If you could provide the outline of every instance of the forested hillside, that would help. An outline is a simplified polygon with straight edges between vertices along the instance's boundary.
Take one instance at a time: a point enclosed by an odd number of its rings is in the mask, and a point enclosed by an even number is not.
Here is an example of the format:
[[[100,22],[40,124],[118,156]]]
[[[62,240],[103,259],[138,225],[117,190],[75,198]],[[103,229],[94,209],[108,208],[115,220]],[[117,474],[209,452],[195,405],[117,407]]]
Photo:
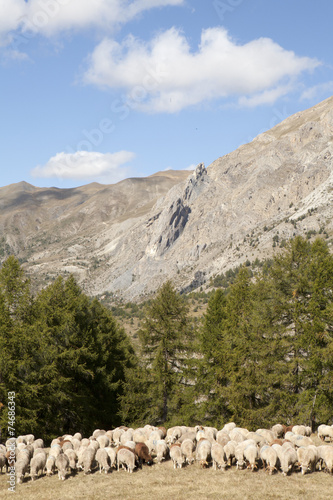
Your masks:
[[[306,424],[333,423],[333,258],[324,239],[318,238],[313,242],[297,236],[267,266],[259,267],[254,275],[246,265],[240,268],[229,286],[216,289],[210,296],[207,309],[199,320],[189,313],[189,303],[168,280],[159,290],[154,298],[145,306],[135,347],[106,306],[84,294],[73,278],[60,278],[33,297],[27,280],[17,260],[10,256],[0,269],[0,390],[2,435],[7,436],[7,392],[15,390],[17,409],[17,433],[32,432],[50,437],[79,429],[86,433],[95,428],[113,427],[122,424],[210,424],[219,427],[231,419],[252,429],[271,425],[276,422],[288,423],[301,422]]]

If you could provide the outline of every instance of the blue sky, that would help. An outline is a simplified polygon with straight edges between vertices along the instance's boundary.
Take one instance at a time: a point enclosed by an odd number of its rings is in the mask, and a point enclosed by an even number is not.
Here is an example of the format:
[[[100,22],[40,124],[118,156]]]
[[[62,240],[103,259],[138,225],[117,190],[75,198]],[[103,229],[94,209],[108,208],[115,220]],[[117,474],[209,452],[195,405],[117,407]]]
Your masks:
[[[74,187],[92,182],[113,183],[127,177],[143,176],[167,169],[190,169],[202,161],[207,166],[217,158],[235,149],[294,113],[312,106],[333,94],[333,32],[331,26],[333,15],[333,2],[305,0],[0,0],[0,187],[23,180],[37,186]]]

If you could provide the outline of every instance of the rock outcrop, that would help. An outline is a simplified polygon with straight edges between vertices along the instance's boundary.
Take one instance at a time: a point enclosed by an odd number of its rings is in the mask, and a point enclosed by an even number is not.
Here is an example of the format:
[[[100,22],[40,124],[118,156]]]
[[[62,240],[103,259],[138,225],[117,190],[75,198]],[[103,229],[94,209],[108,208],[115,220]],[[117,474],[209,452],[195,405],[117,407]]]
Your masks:
[[[296,234],[312,236],[319,232],[331,242],[333,206],[333,96],[311,109],[298,113],[229,154],[218,159],[206,168],[200,163],[194,172],[166,172],[144,179],[127,180],[112,186],[91,185],[71,190],[42,189],[24,184],[0,188],[0,228],[3,236],[0,245],[0,257],[4,259],[9,252],[13,252],[24,261],[27,272],[38,277],[44,285],[56,274],[73,272],[88,293],[95,295],[107,291],[123,296],[128,300],[137,300],[153,292],[167,279],[172,279],[180,290],[187,291],[209,284],[210,278],[243,262],[269,257]]]

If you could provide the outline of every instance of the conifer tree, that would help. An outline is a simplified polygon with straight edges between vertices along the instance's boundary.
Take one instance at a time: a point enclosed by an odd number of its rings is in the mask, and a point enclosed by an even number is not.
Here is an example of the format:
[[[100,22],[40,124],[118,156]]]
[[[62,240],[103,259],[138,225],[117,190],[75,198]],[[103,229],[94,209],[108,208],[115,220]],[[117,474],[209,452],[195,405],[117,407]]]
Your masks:
[[[228,354],[229,348],[226,337],[226,320],[227,316],[226,307],[226,297],[221,289],[217,289],[210,298],[208,304],[206,313],[204,314],[202,326],[199,335],[199,348],[202,356],[199,362],[199,369],[197,381],[197,387],[202,396],[204,402],[201,405],[201,414],[200,419],[202,423],[206,422],[214,425],[219,426],[229,418],[226,399],[226,388],[229,378],[229,365]]]
[[[186,304],[170,282],[166,282],[159,290],[155,298],[147,308],[145,317],[139,334],[142,350],[141,357],[146,374],[145,386],[147,390],[145,397],[145,405],[149,410],[147,417],[151,423],[160,423],[171,422],[173,417],[178,418],[186,405],[186,390],[190,388],[189,383],[191,378],[190,371],[192,356],[192,348],[191,344],[192,336],[191,326],[188,317],[188,310]]]

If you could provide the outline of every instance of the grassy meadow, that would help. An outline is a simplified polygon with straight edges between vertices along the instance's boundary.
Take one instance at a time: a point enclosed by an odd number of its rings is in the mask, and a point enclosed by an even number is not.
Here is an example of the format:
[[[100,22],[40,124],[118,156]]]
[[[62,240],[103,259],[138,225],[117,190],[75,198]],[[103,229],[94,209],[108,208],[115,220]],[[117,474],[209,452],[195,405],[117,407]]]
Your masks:
[[[59,498],[66,500],[80,499],[89,500],[103,500],[107,499],[124,500],[185,500],[190,499],[203,500],[208,499],[215,500],[254,500],[258,499],[269,500],[327,500],[333,497],[333,477],[323,472],[317,472],[303,476],[298,471],[289,476],[284,478],[281,473],[270,476],[262,470],[253,473],[247,470],[236,471],[235,467],[224,472],[211,469],[200,469],[198,464],[175,470],[170,460],[160,465],[144,466],[142,470],[137,470],[130,474],[122,470],[108,474],[96,472],[86,476],[82,471],[64,481],[59,481],[57,475],[50,477],[44,476],[33,482],[28,477],[23,484],[17,485],[15,493],[8,492],[5,473],[0,476],[0,500],[11,498],[26,500],[51,500]]]

